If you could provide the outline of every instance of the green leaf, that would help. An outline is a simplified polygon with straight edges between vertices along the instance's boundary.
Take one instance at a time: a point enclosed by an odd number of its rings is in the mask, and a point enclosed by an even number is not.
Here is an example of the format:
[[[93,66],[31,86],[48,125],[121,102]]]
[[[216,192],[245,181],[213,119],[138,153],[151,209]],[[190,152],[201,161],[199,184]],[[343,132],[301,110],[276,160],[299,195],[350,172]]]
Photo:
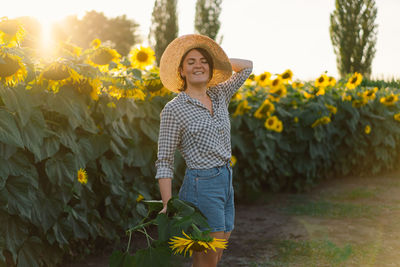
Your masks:
[[[109,148],[110,140],[109,136],[103,135],[91,135],[90,137],[86,138],[81,138],[78,142],[80,152],[79,155],[84,161],[83,163],[85,166],[87,162],[95,160],[105,153]]]
[[[0,158],[6,159],[7,160],[17,151],[17,147],[10,145],[5,144],[0,142]]]
[[[29,238],[29,239],[25,241],[21,249],[19,250],[18,255],[18,260],[17,267],[24,267],[28,266],[33,267],[38,267],[41,265],[39,261],[41,259],[42,253],[42,249],[43,245],[41,241],[38,237],[34,236],[30,237]]]
[[[62,204],[60,201],[48,196],[39,196],[36,201],[33,202],[32,211],[32,223],[43,230],[44,234],[53,226],[57,219],[61,215],[62,211]]]
[[[168,218],[166,214],[162,213],[157,215],[156,219],[158,234],[158,239],[162,242],[167,241],[170,239],[171,235],[170,226]]]
[[[3,109],[0,109],[0,142],[21,148],[23,148],[24,147],[20,132],[17,126],[13,116],[11,113]]]
[[[143,200],[142,202],[148,206],[149,213],[150,213],[154,211],[161,211],[162,207],[163,209],[163,204],[162,200]]]
[[[72,129],[71,127],[67,125],[68,126],[64,126],[63,129],[59,129],[57,132],[57,133],[59,136],[60,143],[64,145],[64,146],[68,148],[76,154],[79,154],[80,151],[79,146],[77,143],[77,138],[76,133]]]
[[[55,137],[56,136],[52,136],[48,138],[44,138],[43,143],[39,148],[39,150],[38,154],[35,155],[35,158],[36,162],[39,161],[49,158],[56,154],[60,147],[60,143],[59,138]]]
[[[22,140],[26,148],[30,151],[37,157],[41,157],[41,148],[43,143],[43,139],[49,135],[45,130],[46,124],[42,114],[39,110],[33,111],[30,119],[21,130],[21,134]]]
[[[93,133],[97,133],[98,129],[90,115],[89,115],[87,106],[83,98],[77,93],[76,93],[74,88],[64,87],[56,94],[53,97],[49,97],[49,103],[48,103],[52,110],[57,112],[66,116],[73,130],[74,129],[79,126],[80,126],[87,131]]]
[[[19,217],[13,216],[9,216],[5,221],[5,234],[4,232],[5,239],[5,243],[6,247],[11,253],[15,263],[16,261],[19,247],[23,244],[28,237],[28,227],[17,218]]]
[[[104,155],[100,158],[100,162],[102,170],[106,176],[110,181],[115,181],[121,179],[122,176],[123,162],[122,158],[116,156],[111,159],[107,159]]]
[[[50,181],[53,185],[64,185],[69,184],[73,182],[77,174],[78,168],[77,164],[76,159],[73,154],[69,153],[63,155],[58,155],[54,157],[47,160],[45,164],[45,170],[48,177]]]
[[[24,176],[29,178],[32,185],[36,188],[38,187],[37,178],[38,178],[38,174],[36,168],[30,161],[27,156],[27,154],[22,151],[19,151],[13,155],[8,161],[9,165],[8,164],[10,175],[17,176]]]
[[[4,87],[0,87],[0,95],[6,107],[11,111],[16,113],[20,120],[23,127],[28,122],[30,117],[33,110],[33,106],[34,106],[28,91],[22,86],[17,87],[13,88]]]
[[[130,74],[132,74],[135,79],[140,80],[142,79],[142,73],[140,69],[132,68],[134,69],[128,69],[127,73]]]
[[[70,232],[70,229],[67,229],[65,222],[64,224],[59,221],[58,222],[54,224],[52,228],[55,238],[59,245],[65,245],[69,244],[68,240],[67,233]],[[70,227],[71,226],[67,227],[70,228]]]
[[[29,177],[19,176],[9,176],[9,177],[3,190],[7,191],[8,201],[8,209],[9,213],[25,217],[26,218],[31,218],[32,206],[32,202],[37,198],[33,195],[32,191],[32,187],[31,183],[33,179]]]
[[[138,250],[134,256],[136,265],[142,267],[176,267],[176,265],[172,265],[171,262],[171,253],[169,248],[167,247],[161,246],[163,247],[151,248],[151,247],[146,249]]]
[[[136,212],[137,210],[138,214],[144,217],[147,217],[148,212],[145,205],[142,203],[137,203],[136,208]]]
[[[140,120],[140,128],[146,135],[148,137],[154,142],[157,143],[158,141],[159,130],[159,126],[155,120],[147,120],[144,119]]]
[[[0,158],[0,189],[2,189],[8,176],[9,176],[10,172],[9,166],[9,162],[5,159]]]
[[[125,159],[128,165],[130,165],[134,167],[144,167],[149,165],[151,160],[152,160],[152,156],[154,151],[154,147],[143,143],[141,144],[135,145],[131,147],[128,151],[128,155]]]
[[[138,266],[136,265],[134,256],[128,255],[130,254],[126,252],[124,253],[120,251],[114,251],[110,257],[109,262],[109,267],[134,267]]]

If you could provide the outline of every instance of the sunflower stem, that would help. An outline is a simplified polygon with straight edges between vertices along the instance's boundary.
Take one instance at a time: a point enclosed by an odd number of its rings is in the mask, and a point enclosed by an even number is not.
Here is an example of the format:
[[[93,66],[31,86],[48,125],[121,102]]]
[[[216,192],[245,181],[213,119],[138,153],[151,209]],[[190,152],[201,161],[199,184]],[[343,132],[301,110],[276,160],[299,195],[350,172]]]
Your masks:
[[[127,254],[129,251],[131,242],[132,232],[133,231],[128,231],[129,233],[129,238],[127,247],[126,252]]]
[[[149,237],[153,240],[147,233],[146,229],[143,227],[143,230],[145,234],[147,240],[148,246],[149,248],[150,246],[150,242]]]

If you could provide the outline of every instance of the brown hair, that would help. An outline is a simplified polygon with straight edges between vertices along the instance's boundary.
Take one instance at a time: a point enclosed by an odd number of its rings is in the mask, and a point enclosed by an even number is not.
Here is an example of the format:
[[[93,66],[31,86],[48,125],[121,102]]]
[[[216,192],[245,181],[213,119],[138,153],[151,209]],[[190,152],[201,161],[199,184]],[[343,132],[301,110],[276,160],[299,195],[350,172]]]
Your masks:
[[[179,73],[180,77],[183,81],[184,82],[183,87],[178,89],[181,92],[186,90],[187,89],[187,85],[186,78],[182,78],[180,70],[183,69],[183,62],[187,55],[190,51],[195,50],[199,51],[205,59],[206,59],[209,66],[209,80],[211,80],[213,76],[213,64],[214,66],[213,60],[211,56],[207,50],[203,48],[193,48],[189,50],[182,56],[179,67]]]

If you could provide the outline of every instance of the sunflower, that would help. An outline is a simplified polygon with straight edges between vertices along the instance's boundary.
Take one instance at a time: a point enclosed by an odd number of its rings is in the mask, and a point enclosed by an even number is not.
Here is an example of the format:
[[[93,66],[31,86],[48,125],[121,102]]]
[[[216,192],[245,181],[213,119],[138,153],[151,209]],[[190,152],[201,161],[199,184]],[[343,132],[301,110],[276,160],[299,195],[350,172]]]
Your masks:
[[[311,126],[313,128],[319,125],[323,124],[327,124],[331,122],[331,121],[330,117],[326,116],[324,116],[320,118],[315,121]]]
[[[270,88],[272,89],[268,92],[270,93],[269,98],[270,99],[273,101],[278,102],[280,99],[281,98],[286,96],[287,95],[287,91],[286,86],[282,84],[280,87],[274,88]]]
[[[143,195],[139,194],[137,198],[136,197],[136,202],[138,202],[138,203],[142,201],[144,199]]]
[[[354,100],[353,99],[352,105],[353,107],[358,108],[364,106],[368,103],[368,100],[366,98],[362,97],[362,98]]]
[[[87,59],[87,63],[99,68],[100,70],[104,72],[108,71],[109,67],[109,64],[113,62],[117,64],[121,56],[120,55],[117,51],[108,47],[101,46],[97,48],[96,48]]]
[[[154,77],[156,78],[149,78],[143,81],[144,87],[144,88],[150,92],[155,92],[159,90],[163,87],[163,85],[159,77]]]
[[[41,73],[39,77],[38,83],[43,86],[47,81],[47,88],[55,92],[58,92],[59,88],[67,84],[72,83],[77,83],[80,81],[81,77],[75,70],[70,67],[64,62],[57,61],[48,65]]]
[[[237,161],[236,157],[233,155],[231,157],[231,165],[232,167],[236,165]]]
[[[355,88],[361,83],[362,79],[362,75],[360,73],[356,72],[349,78],[349,79],[346,85],[347,88],[349,89],[353,89]]]
[[[299,82],[294,82],[291,84],[293,89],[301,88],[305,85],[303,83]]]
[[[182,231],[183,237],[175,236],[171,238],[169,243],[172,250],[176,250],[174,254],[179,253],[184,253],[184,257],[189,250],[189,255],[192,256],[193,252],[203,252],[207,253],[211,249],[216,252],[216,248],[226,249],[227,245],[227,241],[224,239],[219,239],[207,236],[201,236],[195,238],[189,235]]]
[[[269,85],[271,81],[270,82],[271,73],[269,72],[263,72],[263,73],[255,77],[255,81],[256,80],[258,85],[262,87],[265,87]]]
[[[120,88],[115,82],[114,84],[109,86],[108,89],[108,94],[113,97],[118,99],[123,98],[130,98],[136,100],[145,100],[146,96],[144,92],[141,89],[137,88]]]
[[[275,123],[275,127],[274,131],[278,132],[278,133],[282,132],[283,128],[283,124],[282,121],[278,120],[276,124]]]
[[[82,184],[87,184],[88,180],[87,178],[88,178],[86,171],[84,169],[80,168],[78,171],[77,176],[78,181]]]
[[[255,111],[254,116],[255,117],[259,119],[262,119],[269,116],[269,115],[275,111],[275,107],[273,103],[267,98],[268,99],[265,99],[258,109]]]
[[[327,87],[329,84],[329,78],[324,74],[323,74],[315,80],[315,86],[318,87]]]
[[[290,69],[287,69],[286,71],[281,74],[280,75],[280,76],[285,84],[289,82],[291,79],[292,81],[293,73]]]
[[[347,93],[343,93],[342,96],[342,101],[351,101],[352,100],[352,96],[350,95],[345,94]]]
[[[3,52],[0,49],[0,82],[5,84],[9,86],[16,85],[21,82],[24,81],[27,76],[27,71],[25,66],[23,63],[21,58],[15,55],[13,55],[9,53]]]
[[[329,86],[335,86],[337,81],[336,80],[334,77],[330,76],[329,75],[328,80]]]
[[[86,95],[89,95],[92,99],[96,101],[98,100],[101,93],[102,82],[101,81],[98,77],[94,78],[88,77],[81,77],[76,87],[78,91]]]
[[[370,125],[366,125],[364,129],[365,134],[370,134],[371,130],[371,126]]]
[[[319,87],[315,94],[317,96],[326,94],[325,93],[325,87]]]
[[[240,116],[244,114],[252,108],[248,105],[248,101],[246,100],[244,100],[242,101],[238,104],[234,113],[232,116],[235,117],[240,115]]]
[[[136,48],[130,51],[129,55],[132,63],[132,67],[135,68],[144,69],[148,66],[153,64],[155,60],[155,54],[153,50],[149,47],[137,46]]]
[[[93,40],[92,40],[90,44],[91,47],[95,49],[98,49],[96,48],[100,47],[101,43],[101,40],[97,38]]]
[[[278,132],[281,132],[283,129],[283,125],[282,120],[281,122],[277,116],[271,116],[267,118],[264,124],[264,126],[266,129]]]
[[[400,113],[396,113],[395,115],[394,113],[394,118],[396,121],[400,121]]]
[[[387,106],[391,106],[395,104],[398,100],[398,95],[396,95],[392,93],[391,95],[384,97],[380,98],[380,102],[385,105]]]
[[[271,90],[275,90],[281,88],[283,84],[283,81],[281,77],[279,75],[278,77],[272,80],[269,85],[271,89]]]
[[[337,112],[337,108],[334,106],[327,104],[325,104],[326,107],[332,114],[336,114]]]
[[[78,57],[80,56],[82,52],[82,48],[71,43],[67,42],[60,42],[58,45],[58,53],[62,55],[63,54],[65,54],[69,56]]]
[[[306,99],[314,98],[315,96],[315,95],[310,93],[305,90],[301,92],[303,93],[303,94]]]
[[[374,100],[376,98],[376,94],[375,94],[378,90],[378,89],[376,86],[375,88],[368,90],[364,91],[362,94],[363,98],[367,99],[368,100]]]
[[[245,86],[249,86],[253,85],[256,80],[256,76],[252,73],[253,74],[250,74],[248,78],[246,80],[244,84]]]
[[[6,45],[10,47],[14,46],[21,42],[25,34],[25,31],[22,25],[19,21],[14,19],[10,20],[6,17],[2,17],[1,19],[0,17],[0,43],[8,44]]]

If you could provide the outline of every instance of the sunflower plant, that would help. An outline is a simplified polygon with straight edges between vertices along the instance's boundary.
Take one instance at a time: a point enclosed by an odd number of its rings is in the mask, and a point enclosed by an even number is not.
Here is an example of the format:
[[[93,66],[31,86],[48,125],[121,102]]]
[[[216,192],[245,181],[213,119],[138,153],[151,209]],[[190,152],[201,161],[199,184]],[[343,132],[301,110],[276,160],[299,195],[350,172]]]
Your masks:
[[[207,221],[203,214],[197,208],[188,202],[180,200],[175,196],[168,201],[166,214],[158,213],[162,208],[162,201],[151,201],[142,200],[148,207],[148,213],[146,217],[135,226],[126,231],[129,236],[126,252],[114,251],[110,258],[110,267],[134,266],[149,267],[157,266],[164,267],[170,266],[175,267],[182,266],[183,258],[178,255],[186,256],[188,255],[192,256],[193,252],[201,252],[216,251],[216,248],[226,249],[227,245],[227,241],[214,238],[209,235],[209,230],[203,231],[199,230],[209,228]],[[132,238],[133,232],[139,232],[145,235],[147,242],[147,248],[137,250],[132,256],[131,252],[131,243],[135,242]],[[151,226],[156,226],[158,231],[158,240],[156,240],[148,234],[147,229]]]

